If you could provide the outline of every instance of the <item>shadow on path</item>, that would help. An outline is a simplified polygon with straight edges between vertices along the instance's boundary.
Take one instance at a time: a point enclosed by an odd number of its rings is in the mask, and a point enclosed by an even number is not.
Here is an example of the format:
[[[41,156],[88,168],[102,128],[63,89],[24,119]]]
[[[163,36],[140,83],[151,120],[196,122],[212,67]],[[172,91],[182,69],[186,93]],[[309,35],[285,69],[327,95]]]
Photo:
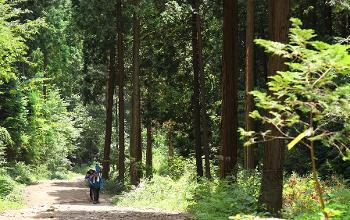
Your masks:
[[[64,220],[73,219],[96,220],[114,220],[118,219],[129,220],[183,220],[188,219],[184,215],[176,214],[149,212],[136,211],[119,209],[120,210],[104,210],[106,209],[100,210],[96,209],[97,206],[90,211],[78,210],[56,210],[52,212],[46,212],[40,213],[34,218],[41,219],[51,219]]]

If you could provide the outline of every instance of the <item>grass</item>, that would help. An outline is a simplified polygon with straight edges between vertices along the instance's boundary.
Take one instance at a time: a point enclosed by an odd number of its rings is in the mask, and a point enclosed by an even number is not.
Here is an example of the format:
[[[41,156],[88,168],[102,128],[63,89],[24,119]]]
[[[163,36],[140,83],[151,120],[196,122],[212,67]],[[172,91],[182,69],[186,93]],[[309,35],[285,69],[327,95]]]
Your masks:
[[[1,199],[0,200],[0,213],[1,213],[8,210],[13,210],[20,209],[24,207],[23,203],[18,202],[8,201]]]
[[[195,176],[195,169],[192,161],[188,161],[183,164],[183,160],[181,165],[176,164],[176,169],[164,169],[163,164],[158,164],[160,172],[156,171],[152,180],[142,180],[139,186],[131,188],[126,187],[127,191],[115,197],[114,202],[117,206],[131,207],[154,208],[169,211],[173,211],[190,213],[194,219],[201,220],[226,220],[230,218],[238,220],[245,219],[256,219],[269,216],[258,203],[261,175],[257,171],[250,173],[243,170],[239,170],[236,183],[219,180],[216,178],[210,181],[205,179],[197,180]],[[284,205],[282,213],[282,217],[286,219],[307,220],[318,220],[323,216],[319,207],[317,196],[314,191],[313,182],[311,176],[306,176],[302,177],[295,174],[285,177],[283,200]],[[323,187],[326,200],[327,210],[334,220],[350,219],[350,188],[340,177],[332,177],[329,179],[321,182]]]
[[[142,181],[140,185],[136,188],[134,188],[130,191],[116,197],[113,203],[119,206],[137,207],[141,207],[154,208],[168,211],[172,211],[185,212],[192,203],[191,201],[193,194],[191,193],[195,185],[190,182],[187,176],[184,176],[177,180],[174,180],[168,176],[163,176],[155,175],[153,179],[149,181],[147,180]]]
[[[260,184],[260,174],[256,172],[250,173],[241,170],[238,175],[238,181],[234,184],[216,179],[211,181],[205,179],[197,180],[194,174],[194,167],[193,163],[189,162],[182,167],[182,175],[180,176],[177,170],[174,175],[163,175],[155,174],[152,180],[143,180],[138,187],[132,189],[120,195],[115,197],[114,202],[117,206],[144,208],[154,208],[169,211],[184,212],[192,214],[195,219],[202,220],[227,220],[229,216],[235,215],[240,213],[253,214],[259,214],[256,212],[258,205],[258,199]]]
[[[24,207],[23,200],[23,188],[24,186],[13,180],[3,169],[0,173],[0,212],[1,212],[12,209],[19,209]]]

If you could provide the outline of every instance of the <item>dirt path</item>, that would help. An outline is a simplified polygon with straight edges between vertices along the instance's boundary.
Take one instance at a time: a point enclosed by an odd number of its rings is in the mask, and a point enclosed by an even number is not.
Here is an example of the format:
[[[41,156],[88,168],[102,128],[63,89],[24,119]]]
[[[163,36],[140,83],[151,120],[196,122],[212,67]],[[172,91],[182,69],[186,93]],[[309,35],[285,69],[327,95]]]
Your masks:
[[[186,215],[179,213],[164,212],[152,209],[138,209],[113,206],[107,196],[102,194],[100,200],[100,204],[95,205],[90,202],[88,189],[84,184],[82,178],[69,181],[61,181],[57,180],[53,181],[48,181],[26,187],[25,193],[27,208],[21,210],[11,211],[0,214],[0,220],[6,219],[15,220],[53,219],[62,220],[98,220],[114,220],[118,219],[133,220],[184,220],[189,218]]]

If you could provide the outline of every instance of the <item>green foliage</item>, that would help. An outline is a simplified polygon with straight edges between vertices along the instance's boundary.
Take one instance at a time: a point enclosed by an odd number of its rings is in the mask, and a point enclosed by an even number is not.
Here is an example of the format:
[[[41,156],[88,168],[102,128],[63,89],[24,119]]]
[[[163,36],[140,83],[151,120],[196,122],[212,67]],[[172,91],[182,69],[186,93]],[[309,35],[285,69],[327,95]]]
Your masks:
[[[315,209],[318,204],[318,197],[316,193],[312,190],[313,184],[312,178],[309,176],[302,177],[296,174],[292,174],[285,182],[284,187],[284,192],[283,196],[284,202],[283,213],[284,217],[288,219],[292,218],[295,219],[319,219],[322,214],[319,210]],[[350,190],[343,180],[334,176],[328,179],[330,180],[321,181],[327,201],[327,211],[333,216],[332,219],[346,219],[347,216],[349,216],[349,208]]]
[[[156,208],[164,210],[175,211],[186,211],[187,207],[193,202],[190,201],[193,195],[192,196],[191,190],[196,183],[186,174],[178,180],[174,180],[168,176],[162,176],[156,175],[150,180],[143,180],[139,186],[131,191],[125,193],[114,201],[115,205],[122,206],[143,207]]]
[[[260,191],[260,174],[257,172],[242,171],[237,172],[237,182],[235,183],[217,180],[211,181],[205,181],[200,184],[198,184],[194,191],[194,198],[193,203],[190,207],[190,212],[193,213],[195,219],[203,220],[206,219],[210,220],[219,219],[228,219],[229,216],[235,216],[241,214],[250,214],[257,215],[259,191]]]
[[[58,171],[62,168],[68,168],[69,164],[67,158],[74,149],[75,140],[79,134],[79,130],[74,127],[74,122],[72,119],[72,114],[67,111],[67,103],[61,99],[57,91],[50,91],[46,99],[44,98],[36,92],[31,92],[30,101],[32,104],[32,109],[33,113],[31,117],[32,121],[29,137],[30,137],[29,141],[30,145],[29,152],[33,162],[35,164],[45,163],[48,167],[48,169],[53,171],[58,170]]]
[[[255,214],[258,207],[258,199],[260,187],[260,175],[258,172],[238,171],[238,182],[233,184],[229,182],[218,180],[210,181],[206,179],[201,179],[197,181],[195,174],[195,167],[192,161],[182,162],[183,167],[178,166],[174,166],[172,171],[166,175],[161,176],[157,172],[151,180],[143,180],[139,186],[125,192],[114,200],[114,203],[119,206],[156,208],[164,210],[186,212],[191,213],[195,219],[228,219],[229,216],[241,213],[251,214]],[[170,173],[178,174],[173,176]],[[182,175],[179,175],[181,170]]]
[[[11,136],[10,135],[6,129],[2,127],[0,127],[0,165],[4,165],[3,164],[5,161],[4,155],[5,147],[10,144],[12,144]]]
[[[23,207],[23,199],[22,195],[23,187],[20,185],[9,176],[6,172],[0,171],[0,212],[10,209],[18,209]]]
[[[121,193],[125,190],[125,186],[120,182],[116,179],[114,178],[112,179],[106,180],[103,186],[103,191],[108,192],[106,193],[116,195]]]
[[[261,140],[265,141],[275,138],[283,138],[291,141],[290,148],[299,143],[306,145],[306,140],[313,141],[319,141],[322,145],[336,147],[346,160],[349,145],[350,123],[350,87],[348,81],[350,70],[350,56],[348,52],[350,45],[343,45],[337,44],[331,45],[323,42],[311,40],[316,36],[313,30],[301,29],[301,21],[297,19],[291,19],[293,26],[290,30],[290,43],[286,44],[278,43],[265,40],[256,40],[257,43],[265,48],[267,52],[284,57],[287,61],[288,70],[279,72],[270,78],[268,85],[271,94],[259,91],[253,91],[251,94],[256,98],[256,105],[260,110],[251,113],[251,117],[271,125],[277,129],[280,133],[277,137],[271,136],[270,131],[262,132],[258,134],[254,132],[243,132],[241,129],[241,134],[249,139],[248,144],[254,143]],[[262,113],[261,111],[268,111],[268,115]]]
[[[0,197],[3,198],[7,196],[13,191],[16,184],[16,183],[10,176],[4,175],[0,175]]]
[[[37,20],[28,20],[24,23],[19,21],[19,16],[24,13],[29,13],[26,11],[20,9],[16,7],[16,0],[15,2],[3,0],[0,0],[0,86],[5,82],[7,82],[12,79],[16,78],[14,67],[14,63],[24,58],[27,49],[28,49],[25,43],[27,39],[36,34],[39,28],[44,25],[43,21],[39,19]]]

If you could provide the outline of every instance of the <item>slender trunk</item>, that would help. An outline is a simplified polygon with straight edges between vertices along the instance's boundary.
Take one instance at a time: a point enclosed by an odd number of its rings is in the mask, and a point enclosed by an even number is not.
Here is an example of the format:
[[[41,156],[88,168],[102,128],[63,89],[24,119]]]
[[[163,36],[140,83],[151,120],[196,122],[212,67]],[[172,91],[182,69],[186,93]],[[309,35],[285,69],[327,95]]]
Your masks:
[[[211,179],[210,162],[210,158],[209,139],[209,135],[208,120],[208,116],[206,110],[206,105],[204,100],[206,100],[207,99],[202,96],[206,96],[203,94],[207,91],[204,89],[200,90],[203,92],[201,96],[202,98],[201,118],[202,130],[202,136],[203,150],[205,162],[205,176],[207,179]],[[204,78],[203,76],[203,80],[200,80],[203,87],[204,85]]]
[[[317,194],[318,194],[320,204],[322,213],[323,213],[326,220],[330,219],[329,218],[328,214],[325,210],[325,203],[323,197],[322,189],[320,183],[318,179],[318,176],[316,166],[316,161],[314,149],[314,143],[315,142],[311,141],[310,149],[310,153],[312,164],[312,168],[313,178]]]
[[[171,127],[170,126],[168,133],[168,165],[169,169],[172,167],[173,163],[174,152],[173,137],[173,131]]]
[[[253,90],[254,84],[254,43],[253,45],[254,37],[254,0],[248,0],[247,10],[246,33],[246,54],[245,63],[246,67],[245,84],[245,128],[248,132],[254,130],[253,125],[253,119],[249,117],[250,112],[252,112],[254,104],[252,95],[248,94]],[[253,146],[249,146],[245,148],[245,169],[255,169],[254,160],[254,151]]]
[[[149,179],[151,179],[153,175],[152,169],[153,171],[152,162],[152,146],[153,142],[152,133],[152,126],[150,122],[147,126],[147,141],[146,158],[146,177]]]
[[[210,166],[210,162],[209,135],[209,130],[208,126],[209,124],[209,120],[207,112],[207,93],[205,79],[204,70],[202,46],[202,40],[201,21],[199,5],[198,0],[196,0],[197,4],[196,4],[194,9],[196,13],[195,17],[196,21],[196,30],[198,38],[197,40],[198,48],[198,61],[199,75],[200,97],[200,108],[201,116],[200,120],[202,128],[202,139],[201,139],[203,147],[203,151],[205,159],[205,177],[209,179],[211,178]]]
[[[223,86],[222,93],[223,91],[222,100],[222,117],[221,121],[222,125],[222,146],[221,153],[222,155],[220,167],[220,177],[223,178],[232,174],[237,163],[237,144],[238,140],[237,129],[238,125],[237,116],[237,87],[236,82],[238,78],[238,36],[238,17],[237,0],[224,0],[224,13],[223,36],[223,45],[222,82]]]
[[[346,38],[347,37],[349,36],[350,32],[350,21],[349,17],[350,19],[349,13],[348,11],[344,11],[343,18],[343,24],[342,37]]]
[[[124,57],[124,50],[123,27],[122,3],[122,0],[117,0],[117,54],[118,52],[117,61],[117,71],[119,86],[118,97],[119,103],[118,101],[119,121],[119,127],[118,125],[119,130],[118,134],[119,136],[118,141],[119,139],[118,166],[118,180],[123,183],[125,178],[125,113],[124,90],[124,80],[125,76]]]
[[[314,141],[310,141],[310,154],[312,165],[312,171],[315,188],[318,195],[322,213],[323,213],[326,220],[330,219],[329,218],[328,214],[325,210],[325,203],[323,197],[323,195],[320,183],[318,179],[318,177],[316,165],[316,159],[315,154]],[[311,129],[313,126],[313,114],[314,113],[310,112],[309,118],[309,122]]]
[[[261,202],[263,202],[271,213],[278,214],[282,207],[282,196],[283,174],[283,164],[285,147],[282,140],[274,140],[265,144],[264,149],[263,168],[262,189]],[[269,16],[270,14],[269,22],[270,40],[284,43],[288,42],[289,8],[289,0],[269,0]],[[274,55],[269,57],[268,66],[268,76],[271,76],[275,75],[277,71],[285,69],[284,60],[278,56]],[[268,128],[272,131],[271,136],[280,136],[279,132],[272,126]]]
[[[200,84],[199,79],[201,60],[202,56],[199,50],[200,44],[199,40],[201,33],[199,32],[200,28],[199,21],[199,5],[198,0],[192,0],[192,7],[193,11],[192,16],[192,46],[193,60],[192,58],[193,66],[193,71],[194,75],[193,84],[193,88],[194,92],[193,97],[193,107],[194,105],[193,113],[194,123],[195,145],[196,164],[197,172],[197,176],[203,176],[202,154],[201,131],[201,117],[200,94]]]
[[[113,107],[113,98],[115,86],[115,49],[114,44],[110,49],[109,69],[109,73],[107,85],[107,96],[106,117],[105,137],[104,150],[103,169],[102,174],[105,179],[109,179],[110,161],[110,157],[111,137],[112,133]]]
[[[135,185],[139,184],[142,173],[141,166],[142,159],[141,138],[141,131],[140,108],[140,81],[139,77],[140,69],[140,21],[138,16],[136,8],[139,7],[139,0],[133,0],[133,4],[135,8],[133,15],[133,62],[132,85],[132,99],[131,124],[130,147],[130,168],[131,184]]]
[[[324,0],[324,14],[325,22],[326,34],[329,36],[333,36],[333,22],[332,7],[329,3],[328,0]]]
[[[313,9],[311,15],[311,28],[315,30],[316,32],[317,34],[319,30],[319,27],[317,25],[318,17],[318,13],[317,8],[318,8],[317,4],[317,0],[312,0],[311,3],[311,4],[313,7]]]

